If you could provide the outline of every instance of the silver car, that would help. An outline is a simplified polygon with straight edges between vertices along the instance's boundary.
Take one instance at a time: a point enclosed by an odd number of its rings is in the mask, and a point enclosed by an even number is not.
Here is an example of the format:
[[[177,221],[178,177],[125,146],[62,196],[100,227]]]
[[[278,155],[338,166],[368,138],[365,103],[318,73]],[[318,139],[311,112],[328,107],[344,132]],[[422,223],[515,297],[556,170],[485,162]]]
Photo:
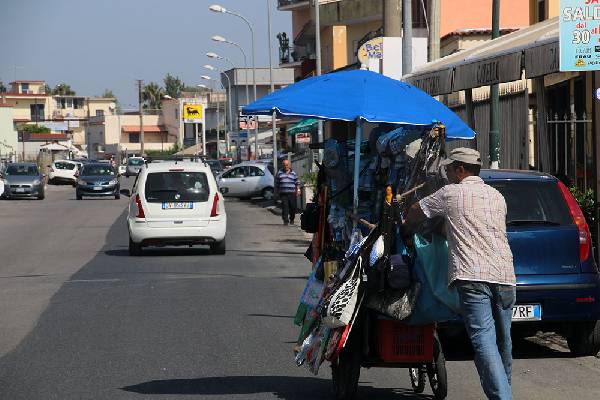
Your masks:
[[[127,160],[125,175],[126,177],[133,176],[137,176],[145,162],[144,158],[140,157],[129,157]]]
[[[44,199],[45,195],[45,175],[41,173],[35,163],[12,163],[7,165],[2,174],[2,178],[4,178],[6,187],[4,194],[5,198],[36,198],[40,200]]]
[[[274,191],[274,177],[269,168],[268,164],[260,162],[253,162],[249,161],[238,164],[217,176],[217,183],[222,194],[229,197],[248,198],[255,196],[261,196],[267,200],[272,200]]]

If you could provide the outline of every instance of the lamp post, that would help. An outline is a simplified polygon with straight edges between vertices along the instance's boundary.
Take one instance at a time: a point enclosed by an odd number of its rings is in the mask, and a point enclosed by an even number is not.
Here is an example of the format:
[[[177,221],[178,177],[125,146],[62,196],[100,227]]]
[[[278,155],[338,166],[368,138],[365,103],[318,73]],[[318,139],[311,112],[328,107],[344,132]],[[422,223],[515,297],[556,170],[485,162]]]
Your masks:
[[[221,56],[213,52],[209,52],[205,54],[211,59],[224,60],[228,62],[232,67],[234,69],[235,69],[235,65],[234,64],[231,60],[224,56]],[[249,141],[250,135],[250,130],[248,122],[246,125],[246,130],[248,139]],[[248,90],[247,79],[246,81],[246,96],[248,102]],[[240,125],[236,125],[236,132],[239,132],[238,127]],[[231,83],[228,76],[225,74],[228,80],[229,85]],[[230,120],[233,125],[233,120],[230,115]],[[230,87],[230,95],[231,93],[231,85]],[[231,105],[231,97],[229,100]]]
[[[243,20],[247,25],[251,33],[252,55],[253,84],[254,98],[255,102],[257,98],[256,77],[255,56],[255,49],[254,30],[252,24],[243,16],[233,11],[229,10],[222,6],[217,4],[214,4],[208,7],[210,11],[233,15]],[[257,121],[255,135],[255,158],[258,154],[258,118]]]
[[[228,40],[220,35],[216,35],[211,38],[213,41],[230,44],[238,48],[241,52],[243,56],[244,61],[245,73],[245,80],[246,100],[246,104],[249,104],[249,93],[248,76],[247,78],[248,73],[247,60],[245,52],[241,46],[238,43]],[[225,57],[221,57],[219,58],[225,59]],[[215,54],[214,52],[210,54]]]
[[[223,71],[212,66],[207,64],[207,65],[202,66],[209,70],[216,70],[221,74],[227,79],[228,87],[227,101],[228,105],[229,121],[229,132],[233,132],[233,125],[231,105],[231,83],[230,79],[227,74]],[[230,141],[229,136],[226,132],[226,141],[227,151],[231,150],[230,149]],[[221,81],[221,85],[225,91],[225,88]],[[226,116],[228,111],[225,111]]]
[[[267,0],[268,31],[269,70],[270,78],[270,93],[274,93],[274,88],[272,54],[272,45],[271,38],[272,34],[271,23],[271,1]],[[273,151],[273,168],[276,174],[278,170],[277,147],[277,137],[276,116],[276,112],[273,112],[271,122],[272,126],[273,144],[272,143]]]
[[[219,141],[220,119],[220,108],[219,101],[217,98],[216,115],[216,129],[217,151],[217,160],[219,157]],[[207,110],[208,108],[208,103],[210,102],[210,98],[211,94],[215,92],[215,88],[213,83],[212,88],[212,90],[209,94],[208,100],[207,103]],[[207,75],[204,75],[200,78],[214,82],[213,78]],[[204,146],[205,144],[205,138],[203,138]],[[206,69],[213,70],[215,69],[213,68],[214,69],[209,68]],[[203,67],[208,67],[208,64]],[[205,117],[205,122],[206,120],[206,115]]]

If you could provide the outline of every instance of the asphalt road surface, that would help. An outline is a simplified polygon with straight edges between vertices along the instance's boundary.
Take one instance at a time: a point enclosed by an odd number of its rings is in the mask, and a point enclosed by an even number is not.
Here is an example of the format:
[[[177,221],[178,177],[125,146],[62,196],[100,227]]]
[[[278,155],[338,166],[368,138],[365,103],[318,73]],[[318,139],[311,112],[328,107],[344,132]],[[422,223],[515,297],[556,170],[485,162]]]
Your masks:
[[[98,399],[331,399],[330,369],[324,364],[318,377],[294,365],[291,349],[298,332],[292,320],[310,266],[303,256],[308,240],[296,227],[283,227],[279,218],[251,202],[228,201],[228,250],[226,256],[213,256],[205,249],[158,249],[149,251],[142,257],[130,258],[127,253],[127,234],[124,216],[127,199],[75,201],[73,188],[49,186],[45,201],[1,201],[0,209],[0,400]],[[600,399],[600,358],[572,358],[559,337],[549,334],[516,344],[513,381],[515,399]],[[407,370],[362,369],[358,397],[362,399],[432,399],[429,387],[422,396],[411,393]],[[468,347],[458,342],[446,346],[450,399],[484,399]]]

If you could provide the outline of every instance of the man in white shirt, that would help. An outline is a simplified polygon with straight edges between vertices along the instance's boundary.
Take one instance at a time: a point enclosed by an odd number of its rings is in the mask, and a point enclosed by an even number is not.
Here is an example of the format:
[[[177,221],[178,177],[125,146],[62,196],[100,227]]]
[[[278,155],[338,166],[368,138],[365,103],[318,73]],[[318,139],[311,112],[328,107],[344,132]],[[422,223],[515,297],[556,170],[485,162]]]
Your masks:
[[[511,382],[512,362],[512,343],[510,333],[512,310],[516,298],[513,259],[506,235],[506,202],[498,191],[485,183],[478,175],[481,167],[480,155],[475,149],[457,148],[452,151],[443,163],[450,183],[431,195],[414,204],[409,210],[406,219],[408,226],[413,227],[426,218],[441,217],[445,218],[449,253],[448,278],[449,285],[456,287],[459,294],[462,315],[475,352],[475,362],[483,389],[489,399],[507,400],[512,398]]]

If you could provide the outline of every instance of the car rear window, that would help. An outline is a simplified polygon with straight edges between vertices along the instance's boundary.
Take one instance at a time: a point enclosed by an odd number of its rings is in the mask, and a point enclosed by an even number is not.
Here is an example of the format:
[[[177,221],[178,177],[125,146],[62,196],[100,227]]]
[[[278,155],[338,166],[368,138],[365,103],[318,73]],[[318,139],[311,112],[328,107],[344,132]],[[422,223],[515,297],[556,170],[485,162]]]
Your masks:
[[[54,164],[56,169],[67,170],[71,170],[75,169],[75,164],[66,162],[55,162],[55,164]]]
[[[128,161],[128,165],[133,166],[140,166],[144,164],[144,159],[140,158],[129,158]]]
[[[9,165],[6,170],[6,174],[9,176],[35,176],[39,174],[37,166],[23,165]]]
[[[146,179],[145,188],[145,193],[146,201],[150,203],[171,202],[204,202],[208,201],[210,191],[207,177],[205,173],[201,172],[157,172],[153,173],[149,173]]]
[[[507,204],[507,225],[515,224],[540,223],[545,222],[560,225],[569,225],[573,223],[570,213],[556,182],[519,181],[514,180],[510,181],[491,181],[487,183],[498,190],[504,197]]]

